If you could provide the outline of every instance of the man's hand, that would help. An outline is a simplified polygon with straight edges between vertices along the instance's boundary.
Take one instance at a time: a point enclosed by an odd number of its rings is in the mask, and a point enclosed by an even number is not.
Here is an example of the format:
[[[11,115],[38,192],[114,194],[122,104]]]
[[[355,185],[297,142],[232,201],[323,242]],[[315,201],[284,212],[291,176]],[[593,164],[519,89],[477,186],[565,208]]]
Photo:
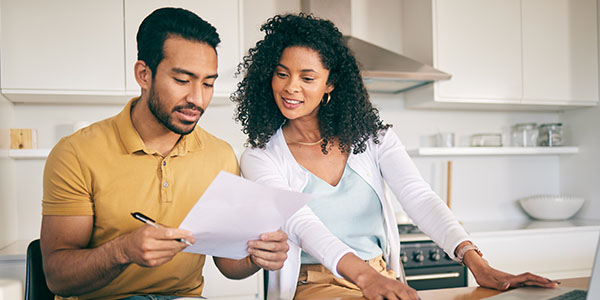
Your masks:
[[[288,237],[286,233],[281,230],[268,233],[264,233],[260,235],[259,240],[252,240],[248,242],[248,251],[251,261],[257,266],[267,270],[277,270],[282,268],[284,263],[287,258],[287,252],[289,249],[287,242]]]
[[[145,267],[154,267],[159,266],[169,261],[178,253],[188,246],[186,244],[175,240],[182,238],[194,244],[195,240],[191,232],[185,230],[173,228],[161,227],[157,228],[146,224],[135,231],[123,236],[118,239],[122,255],[122,262],[127,263],[133,263]]]
[[[260,234],[259,240],[253,240],[248,242],[248,256],[239,260],[217,257],[213,256],[215,264],[222,274],[231,279],[242,279],[252,275],[262,268],[269,270],[276,270],[282,268],[283,264],[287,257],[287,252],[289,248],[287,241],[287,234],[280,230],[273,232]]]

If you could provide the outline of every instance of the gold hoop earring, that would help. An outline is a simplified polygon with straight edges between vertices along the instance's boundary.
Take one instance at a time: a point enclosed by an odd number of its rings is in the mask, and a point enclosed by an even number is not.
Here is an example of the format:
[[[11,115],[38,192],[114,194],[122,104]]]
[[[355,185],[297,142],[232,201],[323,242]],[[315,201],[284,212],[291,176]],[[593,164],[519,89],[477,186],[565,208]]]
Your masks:
[[[322,106],[324,106],[328,105],[328,104],[330,101],[331,100],[330,93],[325,94],[327,95],[325,102],[324,103],[322,99]]]

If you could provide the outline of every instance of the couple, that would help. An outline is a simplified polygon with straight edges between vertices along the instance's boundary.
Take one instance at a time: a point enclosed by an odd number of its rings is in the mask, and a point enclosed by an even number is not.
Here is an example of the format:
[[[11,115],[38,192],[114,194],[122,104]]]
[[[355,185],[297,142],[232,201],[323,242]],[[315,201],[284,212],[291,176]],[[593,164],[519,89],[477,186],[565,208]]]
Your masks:
[[[380,120],[376,109],[371,106],[354,57],[342,41],[342,35],[331,22],[302,14],[274,16],[262,26],[265,36],[242,62],[244,77],[231,99],[237,103],[236,118],[242,124],[250,146],[241,157],[241,169],[244,177],[270,186],[314,194],[314,199],[291,218],[280,231],[261,234],[259,240],[248,241],[248,256],[240,260],[214,257],[215,264],[226,277],[235,279],[246,278],[261,269],[270,270],[268,299],[312,299],[316,297],[362,296],[367,299],[418,299],[417,292],[402,282],[398,236],[392,205],[382,192],[383,181],[387,182],[411,218],[453,258],[469,267],[480,285],[500,289],[523,285],[556,286],[550,280],[527,273],[515,276],[491,268],[450,212],[422,179],[394,132]],[[41,243],[47,284],[55,294],[76,299],[170,299],[178,297],[200,297],[204,284],[202,274],[205,256],[180,252],[186,245],[173,240],[181,238],[197,243],[189,231],[175,229],[220,170],[241,174],[231,146],[195,125],[211,100],[217,72],[217,46],[220,41],[215,27],[185,9],[161,8],[144,19],[137,34],[138,60],[135,65],[135,77],[142,90],[141,96],[132,99],[118,115],[91,125],[60,141],[50,153],[45,167]],[[163,227],[142,226],[128,214],[138,210],[156,219]]]

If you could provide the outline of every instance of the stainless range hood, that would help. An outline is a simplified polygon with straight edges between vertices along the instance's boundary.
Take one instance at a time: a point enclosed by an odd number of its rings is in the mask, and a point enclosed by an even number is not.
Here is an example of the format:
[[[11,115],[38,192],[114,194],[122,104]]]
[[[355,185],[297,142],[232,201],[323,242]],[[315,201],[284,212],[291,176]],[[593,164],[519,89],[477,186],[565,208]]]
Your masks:
[[[349,47],[353,52],[362,67],[362,74],[366,87],[370,92],[385,93],[398,93],[425,85],[437,80],[446,80],[451,78],[450,74],[438,70],[430,66],[407,57],[352,36],[348,35],[345,38]],[[350,34],[352,25],[351,16],[351,0],[302,0],[301,4],[303,12],[315,14],[315,16],[331,20],[343,33]]]

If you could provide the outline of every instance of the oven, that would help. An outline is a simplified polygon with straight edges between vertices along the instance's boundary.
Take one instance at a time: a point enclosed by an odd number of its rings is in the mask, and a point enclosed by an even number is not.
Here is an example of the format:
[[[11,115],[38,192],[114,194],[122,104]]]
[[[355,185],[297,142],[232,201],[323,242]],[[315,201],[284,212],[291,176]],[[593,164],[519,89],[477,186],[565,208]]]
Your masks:
[[[463,287],[467,287],[467,268],[449,258],[447,254],[428,237],[421,232],[415,225],[409,224],[400,224],[398,227],[400,234],[401,251],[400,256],[404,269],[408,285],[417,290],[439,289],[442,288]]]

